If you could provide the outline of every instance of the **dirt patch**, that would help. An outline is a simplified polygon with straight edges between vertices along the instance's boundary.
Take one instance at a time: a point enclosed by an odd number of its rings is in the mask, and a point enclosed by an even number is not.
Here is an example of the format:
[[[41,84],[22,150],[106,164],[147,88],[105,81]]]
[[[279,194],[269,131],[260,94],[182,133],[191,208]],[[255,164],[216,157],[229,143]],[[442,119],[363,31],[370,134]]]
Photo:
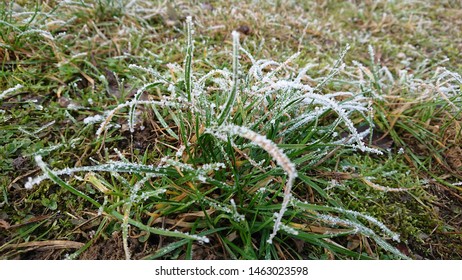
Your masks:
[[[125,253],[123,249],[123,242],[121,234],[116,231],[110,239],[102,240],[98,241],[85,251],[79,258],[82,260],[125,260]],[[148,257],[153,254],[158,250],[159,240],[158,236],[150,237],[146,243],[139,242],[137,238],[129,238],[128,242],[132,259],[142,259]],[[206,260],[227,259],[220,251],[222,249],[220,245],[200,244],[194,243],[192,246],[192,259],[197,260]],[[169,241],[178,241],[168,238],[163,241],[162,247],[168,246]],[[183,254],[173,258],[178,259],[186,259],[186,255]],[[172,257],[168,254],[160,258],[162,259]]]
[[[123,241],[121,233],[117,232],[114,232],[111,238],[105,240],[101,239],[91,246],[85,251],[82,254],[78,259],[87,260],[125,260],[125,253],[123,247]],[[134,259],[139,259],[146,255],[145,246],[141,243],[135,238],[129,238],[128,241],[130,251]]]
[[[453,171],[459,175],[462,175],[462,148],[459,146],[453,146],[445,151],[444,155],[446,161]]]
[[[422,239],[425,243],[423,244],[414,240],[410,244],[412,250],[424,258],[431,259],[462,259],[462,199],[456,192],[442,185],[436,184],[432,184],[429,190],[430,193],[438,198],[433,203],[433,208],[436,215],[438,215],[441,224],[432,231],[428,235],[424,235]]]
[[[194,243],[192,246],[192,259],[195,260],[222,260],[229,259],[229,257],[226,257],[223,252],[223,248],[221,246],[218,242],[213,242],[213,241],[208,244],[202,244]],[[180,259],[185,259],[185,255],[181,255]],[[216,245],[211,245],[214,244]]]
[[[135,149],[139,150],[142,155],[148,147],[153,145],[157,136],[154,130],[148,128],[142,130],[139,128],[136,129],[133,134],[128,131],[124,131],[123,135],[124,139],[119,144],[119,148],[124,149]]]

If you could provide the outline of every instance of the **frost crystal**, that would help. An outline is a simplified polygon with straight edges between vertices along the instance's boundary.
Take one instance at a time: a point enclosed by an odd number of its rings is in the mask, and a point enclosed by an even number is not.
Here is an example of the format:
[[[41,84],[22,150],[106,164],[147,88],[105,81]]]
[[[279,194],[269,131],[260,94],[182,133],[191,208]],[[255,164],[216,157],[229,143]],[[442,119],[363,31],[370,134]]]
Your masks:
[[[24,87],[22,86],[24,85],[18,84],[12,88],[6,90],[0,93],[0,100],[4,98],[9,94],[18,90]]]
[[[237,222],[241,222],[245,220],[245,216],[238,213],[236,204],[233,198],[232,200],[231,198],[230,202],[233,209],[233,216],[234,220],[239,221]]]
[[[104,120],[104,117],[101,115],[94,115],[96,116],[91,116],[86,118],[83,120],[84,124],[91,124],[100,122]]]
[[[175,155],[177,158],[181,158],[184,151],[186,147],[183,145],[182,144],[178,150]]]
[[[395,241],[399,242],[399,234],[397,234],[388,229],[385,225],[376,219],[368,215],[357,212],[356,211],[348,210],[341,208],[336,208],[334,209],[341,213],[353,215],[355,217],[360,217],[365,219],[375,225],[379,227],[383,232],[389,236]]]

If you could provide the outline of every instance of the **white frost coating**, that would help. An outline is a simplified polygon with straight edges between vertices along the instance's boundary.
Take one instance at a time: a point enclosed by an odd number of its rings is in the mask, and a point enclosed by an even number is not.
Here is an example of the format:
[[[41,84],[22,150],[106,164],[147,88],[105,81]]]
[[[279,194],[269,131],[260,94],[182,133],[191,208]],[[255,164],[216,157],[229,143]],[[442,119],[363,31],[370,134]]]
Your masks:
[[[203,175],[201,174],[197,174],[196,177],[201,183],[206,183],[207,178]]]
[[[175,155],[177,158],[181,158],[186,147],[183,145],[182,144],[178,150]]]
[[[98,210],[97,215],[97,216],[101,216],[103,214],[104,210],[104,208],[107,204],[108,200],[108,196],[104,196],[104,198],[103,205],[102,203]]]
[[[306,93],[305,96],[304,102],[308,104],[318,104],[330,108],[335,111],[340,118],[347,127],[356,143],[357,143],[354,147],[359,149],[364,152],[371,152],[379,154],[383,153],[377,149],[372,148],[365,146],[358,132],[354,126],[353,122],[349,118],[346,109],[342,107],[335,101],[318,94],[310,93]],[[357,110],[357,106],[353,107]]]
[[[292,61],[296,59],[296,58],[302,53],[298,52],[289,57],[285,62],[279,64],[277,68],[272,71],[271,71],[263,78],[266,79],[270,79],[271,77],[282,69],[289,66],[287,65]]]
[[[222,75],[225,81],[229,81],[231,78],[232,73],[230,73],[230,72],[218,69],[214,69],[216,70],[212,70],[206,74],[198,80],[197,84],[199,87],[203,87],[205,83],[206,80],[215,75],[217,74]]]
[[[368,50],[370,57],[372,63],[375,63],[375,53],[373,48],[372,45],[369,44],[368,46]]]
[[[370,229],[360,224],[353,222],[349,220],[339,218],[334,216],[321,214],[318,214],[317,217],[321,220],[327,223],[332,225],[343,226],[349,226],[355,229],[355,233],[360,232],[368,236],[374,235],[374,232]]]
[[[260,188],[256,191],[256,194],[262,194],[268,191],[267,190],[265,187],[262,187]],[[272,180],[274,179],[270,179],[270,183]]]
[[[389,244],[384,240],[378,236],[370,229],[358,223],[348,220],[329,215],[319,214],[318,213],[317,217],[327,223],[334,225],[338,225],[349,226],[354,228],[356,232],[359,232],[373,239],[380,246],[386,250],[391,252],[400,257],[404,259],[408,259],[408,257],[403,254],[398,250]],[[349,211],[341,208],[335,208],[344,211]],[[399,242],[399,236],[397,240]]]
[[[28,178],[28,182],[26,182],[25,187],[27,189],[31,189],[34,185],[39,183],[43,180],[48,178],[48,175],[44,174],[33,179],[30,177]],[[36,155],[35,158],[35,160],[38,166],[43,170],[46,168],[46,164],[43,162],[42,157],[41,155]]]
[[[226,213],[232,213],[233,211],[229,208],[225,206],[221,206],[220,204],[210,201],[206,200],[203,201],[205,202],[212,207],[218,210],[222,211]]]
[[[257,91],[258,93],[265,92],[266,92],[271,89],[276,90],[286,90],[295,89],[304,92],[311,92],[314,90],[311,86],[303,84],[290,81],[283,80],[279,80],[278,82],[272,83],[268,86],[262,88]]]
[[[181,170],[184,171],[195,171],[194,167],[192,165],[183,163],[169,158],[167,157],[163,157],[160,161],[159,166],[164,167],[164,168],[172,166],[177,167]]]
[[[148,173],[153,176],[162,174],[163,168],[159,166],[136,164],[137,163],[115,162],[112,161],[106,164],[97,165],[93,166],[87,166],[70,168],[66,168],[59,170],[52,171],[56,176],[63,175],[72,175],[73,173],[80,172],[98,171],[107,172],[125,172],[129,173],[136,172],[141,172]],[[34,178],[29,177],[28,181],[25,185],[25,188],[30,189],[34,186],[49,178],[46,174],[43,174]],[[45,165],[40,155],[35,157],[37,165],[43,169]]]
[[[138,101],[141,97],[145,90],[150,86],[156,83],[154,82],[146,84],[139,89],[137,91],[130,103],[129,107],[128,120],[128,124],[130,132],[133,133],[136,120],[136,113],[135,115],[136,110],[136,106]]]
[[[239,135],[239,136],[250,140],[270,154],[277,163],[288,175],[287,182],[284,191],[284,198],[278,215],[274,224],[273,233],[269,236],[268,243],[271,243],[280,228],[282,218],[287,208],[289,202],[292,196],[291,189],[297,176],[297,172],[295,166],[283,151],[277,147],[275,143],[268,139],[263,135],[261,135],[245,127],[230,125],[226,125],[219,128],[217,132],[222,134],[227,133],[234,135]],[[224,135],[222,139],[227,139]]]
[[[56,121],[52,121],[48,123],[39,128],[34,131],[34,134],[38,134],[40,132],[53,125],[53,123],[54,125]]]
[[[226,167],[224,163],[212,163],[210,164],[206,164],[202,165],[201,169],[206,172],[212,171],[213,170],[217,171],[221,169]]]
[[[142,200],[146,200],[151,197],[153,196],[158,197],[162,194],[167,192],[167,190],[163,188],[152,191],[146,192],[142,192],[139,196],[139,199]]]
[[[204,199],[203,201],[206,203],[210,206],[218,210],[228,214],[232,214],[232,216],[231,216],[233,220],[239,223],[245,220],[245,216],[238,213],[236,205],[233,199],[230,200],[230,203],[232,207],[232,209],[225,205],[221,205],[217,203]]]
[[[245,220],[245,216],[241,214],[238,213],[236,204],[234,200],[235,199],[230,199],[231,206],[233,207],[233,217],[236,221],[241,222]]]
[[[2,99],[9,94],[18,90],[24,87],[22,86],[24,85],[18,84],[12,88],[10,88],[6,90],[1,93],[0,94],[0,100]]]
[[[226,102],[219,117],[218,123],[221,124],[227,120],[233,108],[237,98],[238,94],[238,87],[239,79],[238,75],[239,69],[239,34],[236,30],[232,32],[233,44],[233,51],[232,60],[233,70],[232,87],[230,91]]]
[[[171,85],[174,85],[155,70],[153,68],[149,67],[148,68],[134,64],[130,64],[128,67],[130,68],[128,69],[134,69],[143,71],[152,75],[158,79]]]
[[[399,242],[399,234],[393,232],[389,229],[382,223],[376,219],[372,217],[355,211],[343,209],[341,208],[333,208],[338,212],[352,215],[355,217],[359,217],[363,218],[377,226],[386,234],[390,237],[395,241]]]
[[[138,194],[139,191],[146,182],[153,177],[155,177],[155,174],[146,174],[142,179],[135,183],[135,184],[132,188],[130,193],[130,197],[129,202],[132,203],[137,203],[140,198],[140,196]]]
[[[90,116],[86,118],[83,120],[84,124],[89,124],[98,123],[104,120],[104,117],[101,115],[97,115],[93,116]]]
[[[299,232],[293,228],[288,226],[284,224],[281,224],[280,227],[280,229],[290,234],[294,235],[298,235]]]
[[[18,35],[21,36],[22,36],[30,34],[38,34],[45,38],[49,39],[53,41],[54,39],[53,35],[50,32],[38,29],[30,29]]]
[[[188,236],[200,242],[208,243],[210,242],[209,238],[208,238],[205,236],[201,236],[193,234],[191,234],[183,232],[176,230],[172,231],[175,233],[180,233],[180,234]]]

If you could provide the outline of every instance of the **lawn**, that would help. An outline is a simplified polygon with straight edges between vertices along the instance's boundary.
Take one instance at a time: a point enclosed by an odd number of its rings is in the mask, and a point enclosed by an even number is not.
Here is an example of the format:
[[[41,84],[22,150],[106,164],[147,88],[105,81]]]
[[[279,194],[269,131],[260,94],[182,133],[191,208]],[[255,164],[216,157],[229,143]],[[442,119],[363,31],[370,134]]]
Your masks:
[[[462,3],[458,1],[353,1],[320,0],[264,1],[46,0],[38,1],[1,1],[0,7],[0,259],[436,259],[462,259]]]

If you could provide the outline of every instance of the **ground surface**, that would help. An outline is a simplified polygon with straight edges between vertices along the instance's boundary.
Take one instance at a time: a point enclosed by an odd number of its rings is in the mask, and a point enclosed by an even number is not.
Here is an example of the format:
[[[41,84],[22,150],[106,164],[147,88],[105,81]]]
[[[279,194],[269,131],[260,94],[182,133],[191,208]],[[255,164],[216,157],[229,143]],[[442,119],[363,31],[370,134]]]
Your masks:
[[[291,225],[307,235],[281,237],[272,246],[263,244],[273,226],[267,223],[280,199],[276,194],[261,205],[254,201],[257,188],[284,183],[283,172],[258,170],[245,153],[275,168],[278,163],[249,148],[233,148],[199,137],[205,128],[194,124],[194,118],[178,122],[171,111],[142,109],[133,134],[129,129],[125,111],[110,121],[119,128],[108,129],[103,140],[94,136],[100,124],[83,123],[85,118],[99,114],[133,98],[140,86],[158,77],[138,73],[130,64],[153,68],[183,89],[185,85],[173,64],[183,67],[187,51],[186,18],[191,15],[194,25],[194,70],[198,76],[215,69],[232,69],[233,29],[239,32],[241,46],[257,59],[286,60],[297,51],[301,54],[289,66],[315,65],[307,73],[313,77],[326,76],[346,45],[350,45],[338,80],[329,80],[322,94],[352,89],[359,80],[372,82],[361,84],[382,97],[373,99],[375,129],[367,144],[385,151],[383,156],[359,152],[329,143],[305,149],[303,139],[325,139],[321,134],[289,134],[284,138],[263,129],[263,133],[282,148],[294,149],[289,156],[308,180],[297,179],[293,193],[296,198],[317,205],[337,206],[373,216],[401,237],[399,243],[386,238],[405,257],[416,259],[462,259],[462,139],[461,135],[462,5],[460,1],[323,1],[167,1],[41,1],[39,5],[20,0],[0,5],[0,256],[4,259],[125,259],[129,250],[132,258],[203,259],[255,258],[314,259],[398,258],[369,233],[330,234],[349,227],[344,223],[326,225],[313,207],[305,217],[291,211]],[[185,175],[179,164],[172,178],[147,178],[143,187],[167,186],[167,192],[160,202],[153,197],[133,205],[127,199],[131,193],[122,186],[135,186],[140,179],[137,175],[119,175],[88,172],[61,178],[101,204],[109,205],[103,214],[91,201],[56,182],[46,180],[30,189],[23,188],[29,178],[43,174],[34,157],[40,154],[49,168],[92,166],[122,157],[114,152],[114,147],[131,162],[156,165],[163,156],[174,156],[189,141],[193,152],[178,157],[186,163],[197,166],[221,157],[212,152],[205,157],[207,149],[225,149],[232,163],[225,171],[206,174],[230,185],[242,182],[242,190],[236,193],[211,188],[215,183],[201,184]],[[155,234],[133,224],[124,234],[124,215],[152,227],[208,235],[213,240],[205,245],[170,235]],[[140,100],[152,100],[171,90],[166,86],[144,91]],[[247,114],[238,101],[231,114],[237,124],[245,124]],[[225,209],[245,214],[249,224],[239,223]],[[319,120],[319,125],[333,122],[336,116],[327,112]],[[360,132],[364,121],[361,114],[350,118]],[[252,61],[243,54],[239,63],[248,71]],[[347,125],[333,127],[340,134],[348,132]],[[306,83],[314,87],[321,81],[306,78]],[[228,201],[221,209],[210,201]],[[326,152],[318,158],[309,158],[320,149]],[[208,194],[204,198],[193,191],[199,189]],[[186,142],[180,135],[186,130],[189,138]],[[379,232],[377,225],[370,225],[373,230]]]

